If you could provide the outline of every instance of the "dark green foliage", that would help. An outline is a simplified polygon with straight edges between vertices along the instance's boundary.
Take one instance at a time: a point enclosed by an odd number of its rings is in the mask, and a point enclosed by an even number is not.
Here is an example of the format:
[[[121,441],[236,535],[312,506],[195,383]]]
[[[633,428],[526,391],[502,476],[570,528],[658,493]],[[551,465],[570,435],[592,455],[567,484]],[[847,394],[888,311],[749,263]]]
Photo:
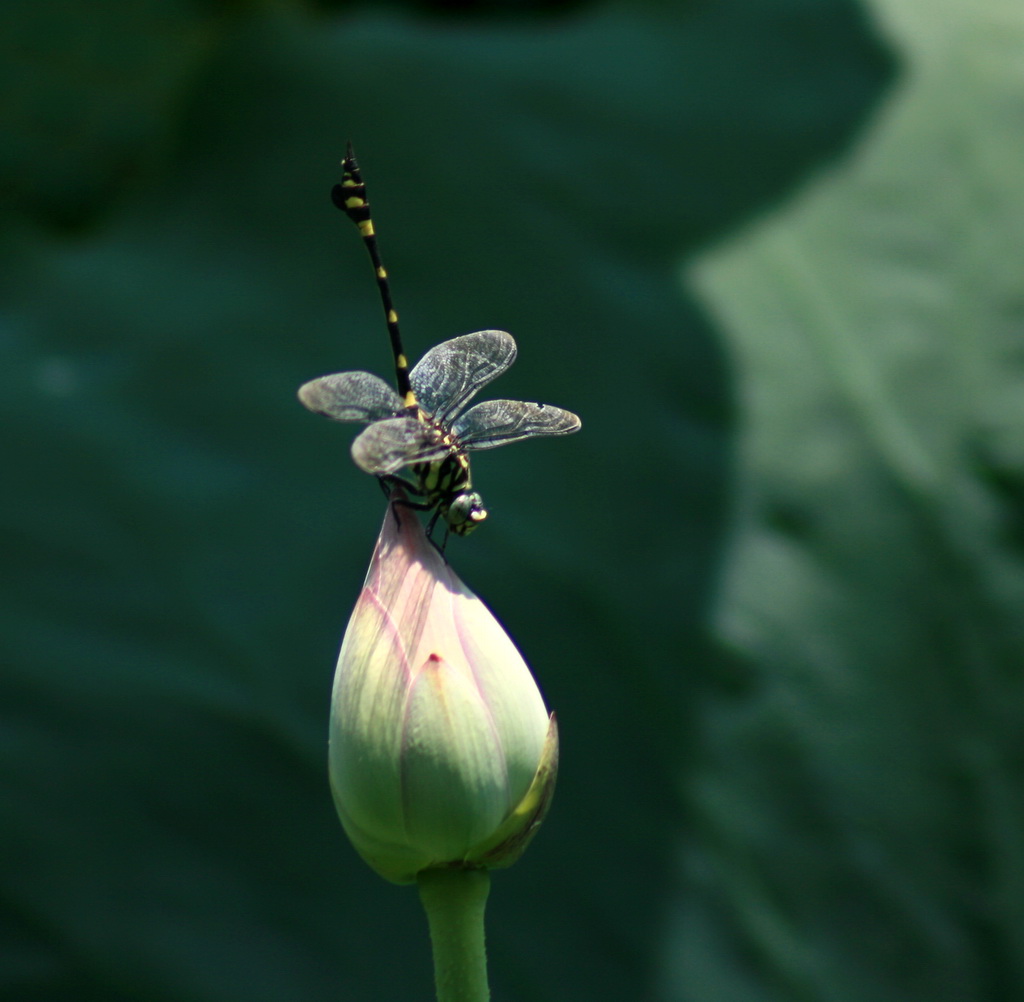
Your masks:
[[[425,923],[415,896],[373,877],[344,841],[325,783],[326,714],[334,656],[384,512],[383,497],[349,459],[346,430],[312,418],[294,398],[301,382],[334,370],[390,371],[387,341],[364,248],[328,198],[347,139],[360,151],[411,358],[453,335],[494,327],[515,335],[521,356],[500,384],[503,397],[556,401],[583,417],[583,433],[474,457],[474,480],[492,509],[485,532],[450,544],[448,557],[515,635],[559,716],[563,762],[552,813],[527,856],[493,883],[488,941],[496,1000],[651,999],[702,1002],[983,1002],[1024,996],[1022,813],[1020,274],[1024,205],[1012,142],[1021,110],[1010,7],[985,0],[962,27],[883,0],[885,41],[860,6],[835,0],[762,0],[579,7],[550,21],[444,17],[392,8],[150,3],[12,7],[0,170],[0,322],[4,557],[0,691],[0,996],[7,1002],[426,999],[431,981]]]

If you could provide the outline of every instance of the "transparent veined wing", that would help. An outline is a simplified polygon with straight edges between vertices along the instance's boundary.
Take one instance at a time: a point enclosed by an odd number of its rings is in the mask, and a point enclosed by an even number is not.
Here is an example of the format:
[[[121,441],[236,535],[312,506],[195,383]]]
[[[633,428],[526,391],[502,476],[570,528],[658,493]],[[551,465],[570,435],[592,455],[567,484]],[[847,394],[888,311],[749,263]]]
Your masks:
[[[444,342],[429,350],[410,372],[410,380],[420,406],[439,423],[447,424],[460,414],[476,392],[506,370],[514,361],[517,351],[514,339],[506,331],[484,330],[458,337]]]
[[[310,410],[338,421],[360,422],[367,423],[395,416],[403,410],[403,402],[396,392],[382,378],[366,372],[354,371],[333,374],[318,378],[304,384],[298,391],[299,400]]]
[[[404,465],[421,462],[433,462],[441,460],[452,452],[451,444],[445,444],[443,432],[412,417],[401,416],[375,422],[359,434],[352,445],[351,450],[355,463],[366,472],[377,475],[393,474]]]
[[[580,418],[573,413],[555,406],[511,400],[489,400],[476,405],[456,420],[452,426],[452,431],[463,448],[475,450],[488,449],[535,436],[565,435],[579,430],[581,426]]]

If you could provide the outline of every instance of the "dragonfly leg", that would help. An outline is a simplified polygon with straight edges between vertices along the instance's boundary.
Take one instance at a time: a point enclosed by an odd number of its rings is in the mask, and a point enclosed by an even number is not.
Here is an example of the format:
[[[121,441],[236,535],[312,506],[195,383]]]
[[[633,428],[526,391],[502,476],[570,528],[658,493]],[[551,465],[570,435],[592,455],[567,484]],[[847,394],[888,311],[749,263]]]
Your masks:
[[[405,492],[421,496],[422,492],[416,484],[409,480],[396,474],[377,476],[378,483],[386,496],[389,496],[396,487],[401,489]]]
[[[440,545],[433,537],[433,532],[440,515],[440,509],[435,509],[430,519],[426,528],[426,537],[446,562],[445,552],[450,533],[450,528],[446,523],[444,536]]]
[[[391,498],[392,493],[396,487],[413,494],[422,494],[417,485],[397,475],[385,475],[377,478],[382,490],[389,499],[397,524],[399,521],[397,511],[399,506],[415,511],[428,511],[435,507],[434,503],[425,501],[414,501],[407,497]],[[436,519],[437,511],[430,522],[427,531],[428,539]]]

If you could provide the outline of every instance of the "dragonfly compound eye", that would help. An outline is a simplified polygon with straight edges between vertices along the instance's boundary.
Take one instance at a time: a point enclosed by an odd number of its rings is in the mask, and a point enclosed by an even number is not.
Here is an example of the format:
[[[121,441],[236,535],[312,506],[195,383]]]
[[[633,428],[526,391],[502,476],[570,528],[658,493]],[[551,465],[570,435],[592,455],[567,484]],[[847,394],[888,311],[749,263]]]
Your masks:
[[[484,507],[481,495],[476,492],[465,492],[453,498],[444,514],[445,520],[453,534],[463,536],[467,535],[486,519],[488,513]]]

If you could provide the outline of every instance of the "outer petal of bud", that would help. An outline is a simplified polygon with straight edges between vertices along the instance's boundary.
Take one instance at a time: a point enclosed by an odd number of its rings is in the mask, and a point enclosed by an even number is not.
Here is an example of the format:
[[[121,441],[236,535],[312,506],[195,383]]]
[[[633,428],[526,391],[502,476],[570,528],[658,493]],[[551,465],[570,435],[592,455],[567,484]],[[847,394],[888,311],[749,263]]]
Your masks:
[[[461,581],[426,538],[417,517],[398,503],[389,508],[365,582],[344,637],[335,677],[330,726],[329,771],[335,803],[345,831],[366,862],[390,881],[412,883],[419,871],[436,866],[502,867],[518,857],[541,821],[552,794],[557,766],[557,731],[525,662],[491,613]]]

